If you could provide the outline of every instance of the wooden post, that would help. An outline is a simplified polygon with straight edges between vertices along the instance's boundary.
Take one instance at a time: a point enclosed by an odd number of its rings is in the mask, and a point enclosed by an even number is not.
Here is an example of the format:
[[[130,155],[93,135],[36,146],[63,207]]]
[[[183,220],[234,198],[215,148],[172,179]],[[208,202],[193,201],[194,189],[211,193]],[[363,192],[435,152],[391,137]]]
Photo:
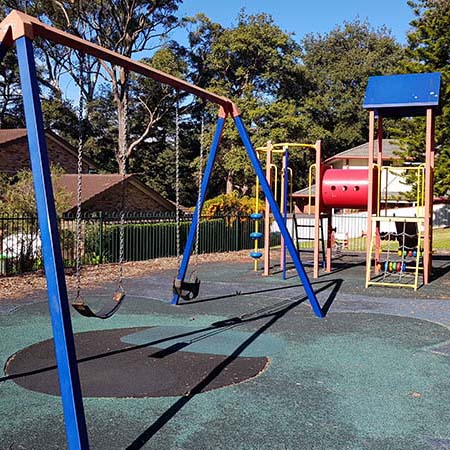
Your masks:
[[[377,169],[376,173],[377,179],[372,178],[372,200],[373,198],[373,192],[376,188],[376,197],[375,213],[377,216],[380,214],[379,205],[380,207],[381,185],[382,167],[383,163],[382,158],[382,147],[383,125],[383,119],[380,112],[379,115],[377,125]],[[375,224],[375,268],[374,266],[375,273],[378,273],[378,268],[377,264],[380,260],[381,241],[380,230],[380,221],[376,221]],[[372,171],[373,174],[373,168]]]
[[[424,250],[423,254],[424,276],[424,284],[429,284],[432,267],[432,242],[433,202],[434,195],[433,188],[435,149],[435,127],[434,110],[431,108],[427,108],[426,115],[426,134],[425,169],[425,195],[424,228]],[[421,249],[418,248],[418,255]]]
[[[375,110],[369,110],[369,126],[368,159],[368,203],[367,212],[368,216],[367,220],[366,243],[366,267],[367,271],[366,282],[366,287],[368,287],[369,277],[370,279],[371,259],[371,251],[372,225],[373,201],[374,178],[373,173],[374,164],[373,166],[374,144],[375,120]]]
[[[264,265],[263,276],[270,276],[270,211],[270,205],[266,197],[265,203],[264,224]],[[266,168],[265,175],[269,186],[272,186],[271,166],[272,162],[272,142],[268,140],[266,151]]]
[[[319,275],[320,241],[320,216],[322,207],[321,202],[321,186],[322,176],[321,153],[321,142],[322,141],[318,140],[315,145],[316,155],[316,159],[315,163],[316,167],[315,192],[314,219],[314,252],[313,277],[318,279]],[[329,238],[328,242],[331,244],[331,240]],[[331,254],[330,259],[331,261]]]

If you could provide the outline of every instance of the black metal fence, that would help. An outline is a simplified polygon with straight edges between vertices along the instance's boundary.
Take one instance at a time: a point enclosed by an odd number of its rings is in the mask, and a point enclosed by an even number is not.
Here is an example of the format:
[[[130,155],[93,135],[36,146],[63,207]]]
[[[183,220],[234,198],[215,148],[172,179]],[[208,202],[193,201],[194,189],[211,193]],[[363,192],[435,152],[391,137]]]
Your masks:
[[[80,228],[82,264],[97,264],[118,262],[120,257],[120,234],[123,229],[123,255],[125,261],[138,261],[177,255],[177,226],[174,214],[129,214],[124,217],[122,226],[120,216],[99,213],[82,216]],[[32,271],[42,267],[41,245],[36,217],[10,216],[0,216],[0,276]],[[252,248],[254,244],[250,236],[256,224],[247,216],[226,216],[200,220],[198,248],[199,253],[213,253],[235,251]],[[362,252],[366,251],[367,239],[365,233],[367,222],[367,214],[337,214],[333,216],[334,243],[340,251]],[[76,266],[77,230],[75,217],[59,218],[59,226],[62,254],[66,268]],[[314,230],[311,226],[314,218],[306,217],[298,220],[299,228],[298,232],[300,247],[311,248]],[[437,227],[450,227],[450,208],[446,207],[434,212],[433,225]],[[180,252],[184,249],[192,216],[183,214],[179,228]],[[277,228],[274,223],[271,235],[271,246],[280,245],[280,234],[276,232]],[[287,226],[294,236],[292,219],[288,219]]]
[[[123,232],[123,255],[125,261],[138,261],[177,255],[177,226],[174,214],[131,214],[125,215],[122,223],[120,215],[97,214],[83,215],[80,226],[82,264],[118,263],[121,249],[120,240],[121,229]],[[0,275],[6,275],[26,272],[42,268],[41,245],[36,217],[0,216]],[[234,251],[253,248],[253,242],[250,235],[255,225],[247,216],[229,216],[209,219],[201,218],[199,228],[198,253],[210,253]],[[59,226],[62,255],[66,268],[75,266],[77,242],[77,223],[74,217],[59,218]],[[184,248],[193,216],[183,215],[180,222],[179,233],[180,253]],[[275,233],[271,238],[271,245],[279,245],[279,235]]]

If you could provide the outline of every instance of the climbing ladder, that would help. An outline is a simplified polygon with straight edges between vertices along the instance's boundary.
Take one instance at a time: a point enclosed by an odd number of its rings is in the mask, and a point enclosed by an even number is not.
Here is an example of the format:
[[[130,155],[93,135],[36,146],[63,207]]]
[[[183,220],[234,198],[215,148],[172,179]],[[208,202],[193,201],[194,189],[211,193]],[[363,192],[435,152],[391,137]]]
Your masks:
[[[314,222],[314,215],[302,214],[297,214],[293,213],[292,218],[293,238],[300,258],[304,265],[308,265],[312,266],[314,263],[314,231],[315,227]],[[319,222],[320,244],[320,250],[322,257],[321,265],[324,267],[326,259],[326,242],[324,236],[324,231],[323,220],[328,217],[325,215],[320,215]],[[301,233],[305,230],[309,231],[306,233]],[[303,235],[307,233],[307,237]]]

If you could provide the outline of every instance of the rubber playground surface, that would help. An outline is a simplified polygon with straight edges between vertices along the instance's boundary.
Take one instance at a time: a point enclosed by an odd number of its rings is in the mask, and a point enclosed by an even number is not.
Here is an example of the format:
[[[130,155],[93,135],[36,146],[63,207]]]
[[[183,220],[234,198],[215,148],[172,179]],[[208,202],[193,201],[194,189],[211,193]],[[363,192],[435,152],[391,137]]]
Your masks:
[[[126,280],[127,297],[118,313],[104,322],[72,314],[91,449],[316,449],[321,450],[360,449],[401,450],[450,449],[450,257],[438,257],[434,259],[435,275],[431,284],[415,291],[406,288],[376,287],[364,288],[364,265],[351,256],[336,263],[336,271],[311,281],[320,303],[330,308],[325,319],[315,318],[294,270],[284,282],[279,273],[266,278],[253,271],[251,261],[201,264],[198,268],[201,285],[199,298],[177,306],[170,305],[173,270]],[[66,449],[63,417],[52,347],[50,322],[45,293],[38,293],[26,299],[0,302],[0,362],[3,369],[0,380],[0,449]],[[96,308],[114,291],[112,283],[84,292],[84,296]]]

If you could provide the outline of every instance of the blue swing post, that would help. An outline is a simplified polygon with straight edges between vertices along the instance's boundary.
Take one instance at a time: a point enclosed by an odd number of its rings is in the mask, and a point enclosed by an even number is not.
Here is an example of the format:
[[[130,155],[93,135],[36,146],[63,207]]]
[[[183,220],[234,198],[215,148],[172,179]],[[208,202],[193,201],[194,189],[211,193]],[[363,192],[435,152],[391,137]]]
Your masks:
[[[68,299],[57,222],[43,122],[32,42],[28,37],[24,36],[16,40],[16,44],[26,123],[29,149],[36,201],[37,212],[41,238],[45,272],[47,280],[48,300],[54,339],[54,343],[64,415],[68,448],[72,450],[87,450],[89,445],[80,385]]]
[[[183,253],[182,261],[177,276],[177,280],[181,282],[184,281],[189,263],[190,257],[194,243],[198,221],[200,217],[208,186],[214,165],[225,121],[225,117],[219,116],[217,123],[215,132],[202,180],[200,192],[193,216],[192,222],[190,226],[186,244]],[[174,292],[174,293],[171,303],[177,305],[179,301],[180,295]]]
[[[315,315],[322,319],[325,315],[319,304],[308,277],[300,260],[296,248],[284,222],[283,217],[274,198],[258,158],[249,137],[242,119],[239,115],[235,115],[234,120],[242,141],[255,171],[267,200],[268,200],[273,215],[278,225],[293,262]]]

